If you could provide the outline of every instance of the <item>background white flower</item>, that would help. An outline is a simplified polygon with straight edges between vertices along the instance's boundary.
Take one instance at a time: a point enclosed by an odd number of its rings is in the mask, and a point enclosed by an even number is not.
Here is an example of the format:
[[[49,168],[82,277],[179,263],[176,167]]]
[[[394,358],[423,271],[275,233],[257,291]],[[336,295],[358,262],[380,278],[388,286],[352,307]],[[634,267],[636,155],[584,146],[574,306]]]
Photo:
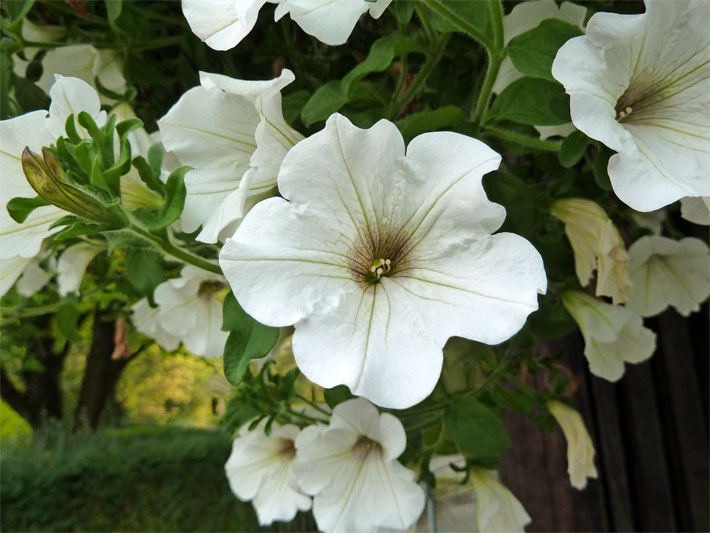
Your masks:
[[[267,199],[255,206],[223,248],[219,260],[238,300],[247,312],[264,324],[280,327],[295,324],[293,346],[296,362],[308,379],[326,388],[345,383],[355,393],[383,406],[402,408],[415,404],[431,392],[441,371],[443,345],[450,336],[460,336],[496,345],[516,333],[537,305],[537,294],[546,292],[546,279],[541,257],[528,241],[512,233],[491,234],[504,222],[505,210],[487,199],[481,184],[482,175],[498,167],[500,156],[476,139],[449,132],[426,133],[410,142],[406,157],[403,138],[393,123],[383,120],[367,130],[358,129],[338,113],[328,119],[325,129],[298,144],[285,156],[279,176],[279,189],[284,198]]]
[[[707,245],[699,239],[690,237],[677,241],[661,236],[655,235],[643,237],[635,242],[628,250],[631,258],[630,271],[634,287],[630,306],[643,316],[647,317],[659,314],[669,306],[673,306],[681,315],[686,316],[699,310],[700,304],[710,295],[710,252]]]
[[[401,422],[389,413],[380,414],[374,406],[362,398],[356,398],[339,404],[334,408],[329,426],[307,426],[296,438],[297,457],[294,466],[297,481],[302,490],[314,496],[313,513],[319,529],[328,532],[375,531],[379,528],[405,529],[417,520],[424,508],[425,498],[424,492],[414,480],[414,473],[404,467],[396,460],[406,447],[406,436]]]
[[[270,435],[265,435],[266,418],[251,431],[248,430],[248,424],[242,427],[237,437],[234,441],[231,454],[225,466],[226,473],[232,492],[243,501],[251,500],[261,525],[268,525],[277,520],[286,521],[292,520],[298,511],[305,511],[311,508],[311,498],[299,491],[292,468],[296,455],[295,440],[300,431],[298,427],[293,425],[281,426],[277,424],[272,425]]]
[[[86,268],[96,255],[104,249],[86,242],[80,242],[69,247],[62,252],[57,263],[57,281],[59,289],[59,295],[64,296],[73,292],[77,292],[81,283]]]
[[[688,0],[646,0],[646,13],[637,16],[597,12],[588,22],[587,35],[571,39],[560,48],[553,64],[552,73],[565,87],[571,98],[571,118],[577,128],[617,152],[609,161],[608,172],[614,191],[621,200],[636,210],[648,211],[660,208],[686,196],[710,196],[710,182],[707,172],[710,167],[710,64],[708,60],[710,37],[710,10],[706,1]]]
[[[494,471],[473,467],[470,473],[470,481],[476,494],[476,516],[477,530],[481,532],[510,533],[524,532],[524,526],[530,523],[531,519],[520,502],[498,479]]]
[[[597,472],[594,462],[595,450],[590,436],[579,412],[559,401],[548,401],[547,406],[553,416],[561,427],[568,445],[567,450],[568,471],[571,485],[580,491],[587,486],[587,478],[597,478]]]
[[[687,197],[681,199],[681,217],[696,224],[703,225],[710,225],[710,197]]]
[[[281,89],[294,80],[292,71],[285,69],[279,77],[269,81],[246,81],[215,74],[200,72],[201,86],[188,90],[158,123],[163,145],[177,157],[181,164],[194,167],[185,177],[187,195],[180,223],[187,233],[203,227],[196,240],[214,242],[232,234],[236,223],[246,212],[248,199],[256,199],[275,190],[279,166],[285,154],[302,136],[286,124],[281,109]]]

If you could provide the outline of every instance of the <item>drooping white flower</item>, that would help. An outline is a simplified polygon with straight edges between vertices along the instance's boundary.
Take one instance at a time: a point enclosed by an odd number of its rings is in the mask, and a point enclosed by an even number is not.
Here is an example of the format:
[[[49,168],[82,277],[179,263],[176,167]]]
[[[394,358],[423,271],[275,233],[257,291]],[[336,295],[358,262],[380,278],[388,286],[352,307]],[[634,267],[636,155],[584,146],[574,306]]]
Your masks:
[[[710,10],[705,0],[646,0],[646,13],[639,15],[597,13],[589,20],[586,35],[571,39],[560,48],[552,67],[552,75],[564,85],[571,98],[571,118],[577,128],[617,152],[609,161],[608,172],[614,191],[621,200],[636,210],[648,211],[660,208],[686,196],[710,196],[710,181],[706,172],[710,165],[710,63],[708,59],[710,38]]]
[[[470,481],[475,492],[476,518],[477,530],[481,532],[504,533],[515,533],[524,531],[524,526],[530,523],[531,519],[520,502],[499,480],[495,472],[481,468],[473,467],[470,472]]]
[[[285,69],[279,77],[268,81],[246,81],[215,74],[200,73],[201,85],[186,92],[159,122],[162,144],[177,157],[182,164],[194,167],[185,177],[187,195],[181,221],[184,231],[191,232],[202,226],[197,241],[214,242],[233,233],[235,224],[247,211],[247,201],[275,190],[278,170],[285,153],[303,137],[286,124],[282,114],[280,90],[294,80],[292,71]]]
[[[276,424],[272,425],[270,435],[265,435],[266,418],[250,432],[247,425],[242,427],[238,436],[234,441],[231,454],[225,466],[225,470],[232,492],[243,501],[251,500],[261,525],[268,525],[277,520],[284,521],[291,521],[298,511],[305,511],[311,508],[311,498],[299,491],[292,468],[296,455],[295,440],[300,431],[298,427],[293,425],[280,426]]]
[[[55,274],[53,257],[48,268],[41,268],[39,258],[42,256],[38,256],[29,260],[17,282],[16,288],[18,293],[26,297],[31,296],[46,286],[47,284]],[[23,260],[26,258],[16,258],[6,261]],[[0,290],[0,296],[7,292]]]
[[[657,335],[643,325],[642,318],[631,309],[627,307],[608,304],[584,293],[576,291],[567,291],[562,294],[562,300],[565,306],[577,323],[585,341],[584,354],[588,361],[591,373],[612,382],[620,379],[624,372],[624,363],[639,363],[649,358],[655,350]]]
[[[557,200],[552,204],[550,213],[565,223],[565,232],[574,251],[576,273],[581,286],[587,286],[591,280],[593,272],[597,270],[596,289],[596,296],[612,296],[614,303],[628,303],[631,296],[631,283],[628,270],[629,257],[618,230],[603,209],[593,201],[577,198]]]
[[[597,478],[597,472],[594,462],[595,450],[590,436],[579,412],[558,401],[547,401],[547,407],[560,426],[563,432],[568,445],[567,450],[568,471],[571,485],[580,491],[586,487],[588,478]]]
[[[661,236],[656,235],[643,237],[630,246],[629,253],[631,258],[630,271],[634,287],[630,306],[644,317],[657,315],[669,306],[673,306],[681,315],[686,316],[699,310],[700,304],[710,295],[710,253],[708,247],[702,240],[690,237],[677,241]]]
[[[703,225],[710,225],[710,197],[687,197],[681,199],[681,217],[696,224]]]
[[[86,268],[96,255],[104,249],[86,242],[81,242],[68,247],[61,255],[57,263],[57,281],[59,289],[59,294],[63,296],[73,292],[77,292],[81,283]]]
[[[189,351],[196,355],[208,357],[218,357],[222,355],[228,333],[221,330],[222,322],[222,307],[226,284],[223,277],[192,266],[188,265],[182,268],[180,277],[169,280],[157,286],[154,293],[157,311],[151,311],[144,299],[134,306],[134,326],[141,332],[152,338],[168,350],[175,345],[175,339],[179,339]]]
[[[296,362],[308,379],[326,388],[341,384],[382,406],[402,408],[418,403],[432,391],[442,369],[442,346],[450,336],[460,336],[491,344],[500,343],[517,332],[537,306],[537,294],[546,291],[546,279],[541,257],[528,241],[509,232],[493,235],[506,217],[503,207],[488,201],[481,184],[482,175],[497,168],[501,157],[476,139],[449,132],[426,133],[412,140],[407,149],[395,124],[382,120],[366,131],[353,126],[346,118],[336,113],[328,119],[324,130],[301,142],[285,156],[279,175],[280,198],[266,199],[255,206],[223,248],[219,260],[238,301],[247,312],[264,324],[280,327],[295,324],[293,347]]]
[[[19,256],[14,256],[9,258],[0,258],[0,297],[4,296],[12,287],[32,260],[32,258],[26,258]]]
[[[319,529],[326,532],[375,531],[379,528],[405,529],[415,522],[422,512],[425,501],[424,492],[414,479],[414,473],[397,462],[406,445],[406,436],[401,422],[389,413],[380,414],[374,406],[361,397],[338,404],[334,409],[328,426],[307,426],[298,436],[295,442],[297,453],[294,469],[299,488],[314,496],[313,513]]]
[[[216,50],[228,50],[237,45],[254,27],[260,10],[267,1],[278,4],[274,20],[278,20],[287,13],[305,32],[330,45],[337,45],[345,43],[361,15],[368,11],[373,18],[379,18],[392,0],[369,1],[365,0],[182,0],[182,10],[193,32],[209,46]]]

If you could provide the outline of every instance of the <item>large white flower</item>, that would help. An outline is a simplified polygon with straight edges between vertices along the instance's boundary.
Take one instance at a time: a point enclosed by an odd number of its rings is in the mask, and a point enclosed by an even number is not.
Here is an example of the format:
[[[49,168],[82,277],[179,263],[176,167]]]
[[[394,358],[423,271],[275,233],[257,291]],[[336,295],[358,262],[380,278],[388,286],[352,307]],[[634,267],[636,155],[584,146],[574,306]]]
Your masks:
[[[422,512],[425,501],[424,492],[414,480],[414,473],[400,464],[396,459],[405,449],[406,437],[402,423],[389,413],[380,414],[374,406],[361,397],[341,403],[334,408],[329,426],[307,426],[296,438],[297,457],[294,467],[299,488],[314,496],[313,513],[319,529],[326,532],[375,531],[379,528],[405,529],[415,522]]]
[[[597,478],[597,472],[594,462],[595,450],[590,436],[579,412],[558,401],[547,401],[547,407],[560,426],[563,432],[568,445],[567,450],[568,472],[571,485],[580,491],[587,486],[587,478]]]
[[[261,525],[270,525],[274,520],[291,521],[298,511],[308,510],[311,506],[311,498],[299,491],[292,468],[296,455],[295,440],[300,431],[298,427],[293,425],[280,426],[274,423],[268,436],[264,431],[267,420],[265,419],[249,432],[247,425],[243,426],[238,436],[234,441],[231,454],[225,466],[226,473],[232,492],[243,501],[251,500]]]
[[[628,303],[631,297],[631,283],[628,270],[629,257],[618,230],[603,209],[593,201],[577,198],[557,200],[552,204],[550,213],[565,223],[565,232],[574,251],[576,273],[581,286],[587,286],[591,280],[593,272],[597,270],[596,289],[596,296],[612,296],[614,303]]]
[[[292,71],[285,69],[279,77],[268,81],[246,81],[215,74],[200,72],[201,86],[188,90],[159,122],[162,144],[177,157],[182,164],[194,167],[185,177],[187,195],[181,221],[184,231],[191,232],[202,226],[197,239],[204,242],[213,242],[234,232],[234,224],[246,213],[248,200],[256,199],[275,190],[278,170],[285,153],[303,137],[286,124],[282,114],[280,90],[294,80]]]
[[[699,310],[700,304],[710,295],[710,254],[707,246],[702,240],[690,237],[677,241],[661,236],[656,235],[643,237],[630,246],[629,253],[631,258],[630,271],[634,287],[630,306],[644,317],[657,315],[670,306],[674,307],[683,317]]]
[[[407,149],[396,126],[384,119],[365,131],[354,126],[338,113],[328,119],[325,129],[298,144],[285,157],[279,175],[280,197],[257,203],[222,249],[219,261],[239,302],[247,312],[264,324],[280,327],[295,324],[293,347],[296,362],[308,379],[326,388],[345,383],[355,393],[383,406],[401,408],[415,404],[431,392],[442,369],[442,347],[450,336],[459,336],[491,344],[501,343],[518,331],[537,306],[537,294],[547,290],[542,258],[527,240],[510,233],[491,234],[504,222],[505,208],[488,200],[481,184],[482,175],[497,168],[501,157],[476,139],[449,132],[426,133],[412,140]]]
[[[188,265],[182,268],[180,277],[169,280],[157,286],[154,293],[154,298],[159,310],[152,312],[143,299],[134,306],[134,323],[137,330],[153,338],[167,349],[175,344],[174,339],[179,339],[189,351],[197,355],[208,357],[218,357],[222,355],[228,333],[221,330],[222,322],[222,307],[226,284],[223,277],[192,266]]]
[[[275,14],[276,21],[287,13],[306,32],[328,45],[339,45],[345,43],[361,15],[368,11],[373,18],[379,18],[392,0],[189,0],[182,0],[182,10],[193,32],[209,46],[216,50],[228,50],[237,45],[254,27],[260,10],[267,1],[278,4]]]
[[[617,152],[609,161],[608,172],[614,191],[622,201],[639,211],[650,211],[669,204],[685,196],[710,196],[710,180],[707,173],[710,166],[710,75],[709,42],[710,11],[706,0],[646,0],[646,13],[639,15],[597,13],[588,22],[586,35],[572,39],[560,48],[552,67],[552,75],[564,85],[571,98],[571,118],[577,128]]]
[[[588,361],[591,373],[612,382],[620,379],[624,372],[624,363],[639,363],[649,358],[655,350],[657,335],[643,325],[642,318],[631,309],[627,307],[608,304],[584,293],[576,291],[567,291],[562,294],[562,300],[565,306],[577,323],[585,341],[584,354]]]
[[[499,480],[494,471],[473,467],[470,473],[470,480],[476,496],[476,518],[477,528],[479,532],[515,533],[524,531],[524,526],[530,523],[531,519],[520,502]]]

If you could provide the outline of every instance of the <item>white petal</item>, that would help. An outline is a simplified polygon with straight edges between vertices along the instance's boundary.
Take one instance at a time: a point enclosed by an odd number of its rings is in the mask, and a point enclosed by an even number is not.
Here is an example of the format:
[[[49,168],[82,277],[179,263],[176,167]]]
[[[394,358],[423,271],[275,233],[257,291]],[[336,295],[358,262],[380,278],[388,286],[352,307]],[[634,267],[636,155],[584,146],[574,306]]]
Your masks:
[[[65,77],[55,75],[56,81],[49,90],[51,101],[47,126],[54,139],[65,135],[65,124],[69,115],[74,115],[77,128],[81,134],[83,129],[79,126],[77,118],[80,112],[87,112],[94,120],[99,128],[106,123],[106,112],[100,110],[100,102],[98,94],[94,88],[79,78]]]
[[[632,293],[631,306],[644,317],[653,316],[665,310],[669,305],[674,307],[684,316],[699,310],[699,305],[710,295],[710,271],[708,267],[710,256],[707,245],[699,239],[690,237],[677,241],[659,236],[646,236],[635,242],[629,249],[631,260],[630,271],[634,289]]]
[[[83,278],[86,268],[91,261],[102,249],[91,244],[82,242],[71,246],[63,252],[58,261],[57,266],[59,293],[62,297],[73,292],[78,292],[80,284]]]
[[[710,225],[710,197],[687,197],[681,199],[681,214],[682,218],[699,225]]]
[[[18,293],[26,297],[30,297],[44,287],[54,275],[53,269],[45,270],[39,266],[39,261],[35,258],[27,264],[22,273],[22,275],[18,281],[17,286]],[[25,258],[19,258],[24,262]]]
[[[134,327],[140,332],[153,339],[162,347],[168,351],[172,351],[178,348],[180,342],[179,338],[164,330],[158,317],[161,312],[160,308],[151,308],[147,299],[143,298],[132,306]]]
[[[615,341],[618,337],[620,330],[632,319],[633,311],[627,307],[611,305],[579,291],[568,291],[562,294],[562,301],[579,326],[585,338],[594,338],[607,343]]]
[[[595,450],[591,439],[579,412],[558,401],[548,401],[547,406],[550,411],[562,429],[567,443],[567,450],[568,472],[572,486],[579,490],[585,489],[587,483],[587,478],[597,478],[597,472],[594,462]]]
[[[19,256],[7,258],[0,258],[0,297],[5,295],[11,288],[23,272],[25,268],[32,259]]]
[[[48,227],[61,218],[67,215],[68,213],[52,205],[35,208],[23,223],[19,224],[12,219],[4,208],[0,210],[0,241],[2,245],[0,249],[0,258],[8,258],[18,256],[30,258],[38,254],[45,238],[61,230],[61,226],[52,229]]]
[[[209,46],[216,50],[227,50],[234,47],[249,33],[256,23],[259,11],[267,0],[182,0],[182,9],[192,31]]]
[[[488,471],[481,468],[473,468],[470,473],[470,478],[476,497],[476,519],[478,531],[494,533],[515,533],[524,531],[524,526],[530,523],[531,519],[522,505],[508,489],[493,475],[492,471]]]

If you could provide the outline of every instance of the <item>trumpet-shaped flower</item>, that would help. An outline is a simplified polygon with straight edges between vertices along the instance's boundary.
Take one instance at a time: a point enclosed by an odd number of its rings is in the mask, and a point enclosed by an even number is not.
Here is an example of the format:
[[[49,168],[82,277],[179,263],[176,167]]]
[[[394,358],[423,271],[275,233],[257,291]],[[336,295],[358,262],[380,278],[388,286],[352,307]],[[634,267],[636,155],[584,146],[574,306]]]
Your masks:
[[[703,225],[710,225],[710,197],[687,197],[681,199],[681,217],[696,224]]]
[[[297,453],[294,469],[299,488],[314,496],[313,513],[319,529],[326,532],[375,531],[379,528],[405,529],[415,522],[422,512],[425,501],[424,492],[414,480],[414,473],[397,462],[406,445],[406,436],[401,422],[389,413],[380,414],[375,407],[363,398],[356,398],[342,403],[334,408],[329,426],[307,426],[298,436],[295,442]]]
[[[177,349],[180,343],[180,339],[163,328],[160,321],[161,311],[160,307],[151,307],[147,298],[143,298],[133,305],[132,310],[133,323],[137,330],[153,340],[164,349],[168,351],[173,351]]]
[[[268,525],[277,520],[286,521],[292,520],[298,511],[308,510],[311,506],[311,498],[299,491],[293,471],[293,465],[296,455],[295,440],[300,431],[298,427],[293,425],[280,426],[273,425],[269,436],[265,434],[266,418],[251,431],[244,425],[234,442],[231,454],[225,466],[226,473],[232,492],[243,501],[251,500],[261,525]]]
[[[493,471],[473,467],[470,473],[470,480],[476,496],[476,516],[477,530],[481,532],[508,533],[524,532],[524,526],[531,522],[531,519],[520,502],[499,480]]]
[[[677,241],[664,237],[655,235],[642,237],[630,247],[629,252],[631,258],[630,271],[634,287],[630,306],[644,317],[657,315],[669,306],[673,306],[681,315],[686,316],[699,310],[700,304],[710,295],[710,254],[707,246],[702,240],[690,237]]]
[[[301,142],[285,156],[279,175],[279,189],[284,198],[271,198],[256,205],[222,249],[219,261],[242,308],[262,323],[279,327],[295,324],[293,347],[296,363],[309,380],[327,388],[340,384],[382,406],[402,408],[418,403],[432,391],[442,369],[442,347],[450,336],[460,336],[491,344],[501,343],[518,331],[537,306],[537,294],[546,291],[546,278],[540,255],[528,241],[511,233],[492,234],[504,222],[505,210],[488,200],[481,184],[483,174],[497,168],[501,157],[476,139],[449,132],[426,133],[412,140],[407,149],[396,126],[384,119],[366,131],[353,126],[345,117],[335,114],[328,119],[324,130]]]
[[[562,294],[563,303],[577,323],[582,333],[585,343],[584,354],[588,361],[591,373],[612,382],[620,379],[624,372],[624,363],[639,363],[649,358],[655,350],[657,335],[643,325],[642,318],[630,308],[608,304],[581,292],[575,291],[567,291]]]
[[[379,18],[392,0],[196,0],[182,0],[182,10],[193,32],[209,46],[216,50],[228,50],[237,45],[254,27],[260,10],[267,2],[278,3],[274,19],[278,20],[287,13],[304,31],[329,45],[339,45],[345,43],[361,15],[368,11],[373,18]]]
[[[551,214],[565,223],[565,232],[574,251],[576,274],[582,286],[588,286],[594,270],[597,270],[596,296],[608,296],[613,298],[614,303],[628,303],[631,297],[631,281],[629,277],[628,266],[629,258],[618,230],[602,208],[594,202],[584,199],[571,198],[556,201],[551,208]]]
[[[286,124],[282,115],[280,90],[294,80],[293,73],[286,68],[279,77],[269,81],[243,81],[216,74],[200,73],[201,85],[186,92],[159,122],[162,144],[177,157],[181,164],[195,167],[185,177],[187,194],[180,224],[185,231],[191,232],[202,226],[197,239],[204,242],[214,242],[234,232],[234,225],[246,212],[248,202],[275,191],[278,170],[285,153],[303,137]]]
[[[57,281],[59,288],[59,294],[63,296],[73,292],[78,292],[80,284],[87,266],[93,259],[103,248],[85,242],[81,242],[68,247],[61,255],[57,263]]]
[[[646,13],[639,15],[597,13],[588,22],[586,35],[569,40],[559,50],[552,67],[552,75],[563,84],[571,99],[571,118],[577,128],[617,152],[609,161],[608,172],[614,191],[621,200],[636,210],[648,211],[660,208],[686,196],[710,196],[710,180],[706,174],[710,164],[710,78],[709,43],[710,11],[705,0],[646,0]]]
[[[591,439],[579,412],[558,401],[547,401],[547,407],[560,426],[567,441],[567,450],[568,472],[572,486],[579,490],[586,488],[588,478],[597,478],[597,472],[594,462],[595,450]]]
[[[168,338],[166,349],[175,344],[173,339],[179,339],[189,351],[197,355],[208,357],[221,357],[228,333],[221,330],[222,322],[222,306],[226,284],[221,276],[188,265],[183,267],[180,277],[169,280],[157,286],[154,293],[154,298],[159,310],[152,314],[142,300],[133,308],[139,314],[134,317],[134,324],[140,332],[152,337],[162,345],[160,338]]]

